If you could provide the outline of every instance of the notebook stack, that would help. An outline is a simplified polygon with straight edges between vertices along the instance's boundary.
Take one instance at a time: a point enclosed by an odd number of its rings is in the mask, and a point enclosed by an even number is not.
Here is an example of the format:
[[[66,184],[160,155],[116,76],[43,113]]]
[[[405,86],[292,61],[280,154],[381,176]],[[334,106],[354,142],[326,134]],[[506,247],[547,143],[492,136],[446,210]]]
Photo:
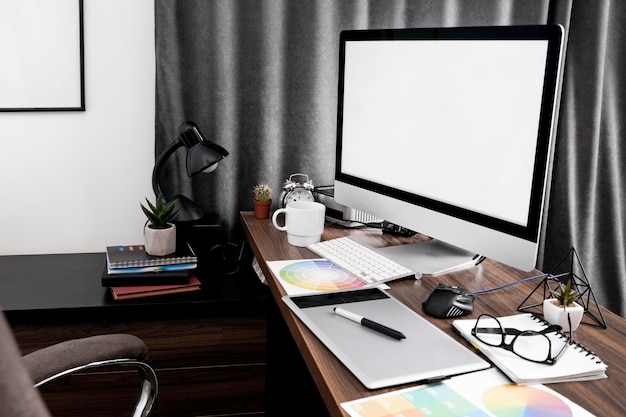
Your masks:
[[[119,300],[200,290],[200,282],[193,272],[197,266],[197,257],[189,245],[185,250],[164,256],[153,256],[148,254],[143,245],[132,245],[130,246],[111,246],[106,248],[106,264],[102,276],[102,286],[109,287],[114,299]]]

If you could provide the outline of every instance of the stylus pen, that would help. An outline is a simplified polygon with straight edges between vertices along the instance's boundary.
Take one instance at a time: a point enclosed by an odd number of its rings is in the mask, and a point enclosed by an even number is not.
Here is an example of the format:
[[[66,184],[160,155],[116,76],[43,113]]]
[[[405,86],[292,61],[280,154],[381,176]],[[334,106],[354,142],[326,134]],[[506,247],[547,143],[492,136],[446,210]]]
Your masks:
[[[339,307],[335,307],[334,310],[335,314],[351,320],[364,326],[384,334],[399,340],[407,337],[403,333],[361,316],[354,313],[346,310]]]

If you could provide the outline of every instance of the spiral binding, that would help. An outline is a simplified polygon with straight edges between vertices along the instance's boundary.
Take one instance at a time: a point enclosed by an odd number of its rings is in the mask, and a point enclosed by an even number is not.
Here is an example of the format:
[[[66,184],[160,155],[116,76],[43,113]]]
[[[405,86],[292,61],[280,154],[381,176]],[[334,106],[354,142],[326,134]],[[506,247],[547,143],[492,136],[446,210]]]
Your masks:
[[[590,357],[590,360],[594,360],[598,364],[604,363],[602,359],[596,354],[585,346],[571,338],[570,338],[561,331],[556,334],[558,334],[559,338],[565,340],[578,351],[585,354],[586,357]],[[535,314],[531,313],[531,318],[549,327],[550,323]]]

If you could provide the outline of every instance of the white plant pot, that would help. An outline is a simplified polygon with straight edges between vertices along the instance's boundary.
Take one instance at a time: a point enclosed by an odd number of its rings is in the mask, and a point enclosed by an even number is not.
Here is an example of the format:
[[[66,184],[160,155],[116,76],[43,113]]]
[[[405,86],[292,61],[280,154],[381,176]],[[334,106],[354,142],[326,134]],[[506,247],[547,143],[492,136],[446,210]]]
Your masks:
[[[543,312],[545,320],[552,324],[560,325],[565,332],[569,332],[568,313],[570,318],[572,329],[570,330],[575,331],[581,322],[584,312],[584,308],[580,305],[576,303],[571,307],[564,308],[555,304],[556,299],[551,298],[543,300]]]
[[[146,252],[151,255],[156,256],[164,256],[176,252],[176,225],[169,223],[170,227],[166,229],[154,229],[150,227],[150,224],[146,225],[144,231]]]

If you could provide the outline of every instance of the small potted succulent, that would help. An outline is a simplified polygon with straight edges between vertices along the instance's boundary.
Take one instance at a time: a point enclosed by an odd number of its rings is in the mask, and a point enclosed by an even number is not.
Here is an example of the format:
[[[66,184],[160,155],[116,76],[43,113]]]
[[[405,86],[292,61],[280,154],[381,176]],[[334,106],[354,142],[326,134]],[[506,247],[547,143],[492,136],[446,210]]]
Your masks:
[[[254,207],[255,217],[259,219],[265,219],[269,218],[270,207],[272,202],[271,196],[272,190],[270,186],[264,183],[253,186],[253,201]]]
[[[576,302],[581,296],[578,292],[571,287],[573,279],[569,278],[566,284],[560,283],[556,290],[549,289],[552,297],[543,301],[543,310],[544,318],[550,323],[560,325],[564,331],[569,331],[571,322],[571,331],[576,330],[582,319],[584,312],[584,308]]]
[[[154,205],[146,197],[147,207],[140,203],[142,210],[148,219],[144,227],[145,244],[146,252],[151,255],[158,256],[164,256],[176,252],[176,225],[170,222],[178,211],[176,208],[177,200],[166,203],[159,194]]]

